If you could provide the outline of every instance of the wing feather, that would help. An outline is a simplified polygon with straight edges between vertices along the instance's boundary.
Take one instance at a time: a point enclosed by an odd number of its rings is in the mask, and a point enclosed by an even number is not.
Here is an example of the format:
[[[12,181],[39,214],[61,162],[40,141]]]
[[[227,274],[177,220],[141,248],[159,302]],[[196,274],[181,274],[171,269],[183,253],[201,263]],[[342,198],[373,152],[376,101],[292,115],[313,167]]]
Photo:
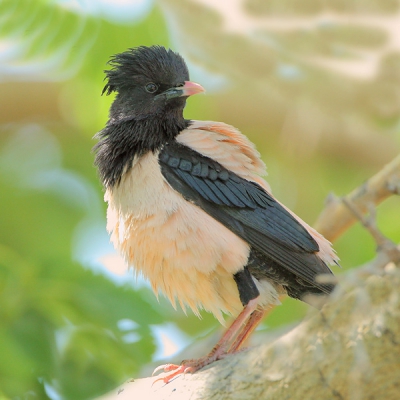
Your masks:
[[[331,286],[320,284],[314,280],[317,274],[332,272],[316,253],[320,250],[318,244],[303,225],[264,189],[256,183],[245,179],[228,170],[215,161],[178,142],[170,142],[159,152],[159,160],[162,173],[167,182],[187,200],[194,203],[265,255],[300,278],[327,293],[331,292]]]

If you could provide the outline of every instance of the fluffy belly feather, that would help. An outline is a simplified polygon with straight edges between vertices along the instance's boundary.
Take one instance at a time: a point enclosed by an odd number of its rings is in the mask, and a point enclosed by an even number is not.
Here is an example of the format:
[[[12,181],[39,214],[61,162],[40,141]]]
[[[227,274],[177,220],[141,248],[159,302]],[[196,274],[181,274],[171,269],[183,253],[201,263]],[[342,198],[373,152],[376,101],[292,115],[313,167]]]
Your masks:
[[[127,263],[148,278],[155,292],[163,292],[175,306],[177,300],[185,310],[185,303],[197,314],[199,309],[203,308],[211,312],[222,322],[222,312],[236,314],[241,311],[242,307],[233,275],[247,263],[249,252],[249,245],[196,206],[184,200],[182,196],[171,188],[161,175],[156,155],[149,153],[134,163],[133,167],[123,176],[121,184],[111,191],[107,191],[105,197],[109,204],[107,216],[108,220],[107,228],[111,234],[111,241],[124,257]]]

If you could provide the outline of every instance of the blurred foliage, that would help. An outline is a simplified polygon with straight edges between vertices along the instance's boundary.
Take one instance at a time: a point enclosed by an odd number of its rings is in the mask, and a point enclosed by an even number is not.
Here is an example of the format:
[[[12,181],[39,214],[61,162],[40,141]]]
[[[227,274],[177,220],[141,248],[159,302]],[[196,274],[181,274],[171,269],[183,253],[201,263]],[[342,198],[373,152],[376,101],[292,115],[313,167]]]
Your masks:
[[[398,24],[399,1],[336,1],[329,3],[317,1],[296,2],[244,0],[228,7],[222,2],[169,0],[113,3],[105,1],[0,0],[0,208],[0,398],[39,398],[88,399],[112,389],[128,377],[137,376],[161,346],[152,328],[172,321],[182,334],[194,338],[218,326],[213,317],[203,312],[203,320],[173,309],[162,298],[157,302],[148,288],[109,277],[98,265],[98,258],[112,251],[107,245],[105,226],[105,208],[91,153],[93,134],[104,126],[112,97],[100,97],[107,60],[110,55],[138,45],[160,44],[174,47],[187,59],[192,77],[210,90],[208,96],[196,96],[187,103],[187,118],[224,121],[238,127],[256,143],[268,167],[270,184],[278,198],[309,222],[316,218],[329,191],[343,195],[359,185],[398,153],[400,104],[400,49],[393,35]],[[357,224],[335,244],[344,268],[356,266],[373,257],[375,244],[363,228]],[[398,212],[400,200],[392,198],[379,208],[378,219],[383,232],[395,241],[400,241]],[[298,320],[306,311],[304,304],[288,299],[272,313],[264,325],[270,329]],[[183,358],[194,356],[188,350]]]
[[[137,370],[138,365],[149,361],[154,348],[154,343],[151,337],[149,323],[159,323],[163,320],[158,312],[153,310],[140,296],[140,292],[136,293],[128,287],[121,287],[116,290],[115,286],[104,277],[83,269],[78,265],[67,260],[54,259],[43,260],[41,264],[29,261],[9,248],[2,246],[0,250],[0,351],[2,355],[0,365],[0,389],[11,398],[34,392],[38,394],[38,398],[45,398],[44,383],[51,384],[66,399],[85,399],[112,389],[123,377],[128,378],[132,372]],[[130,320],[135,322],[128,331],[119,329],[120,320]],[[135,343],[125,343],[124,338],[127,334],[135,335]]]

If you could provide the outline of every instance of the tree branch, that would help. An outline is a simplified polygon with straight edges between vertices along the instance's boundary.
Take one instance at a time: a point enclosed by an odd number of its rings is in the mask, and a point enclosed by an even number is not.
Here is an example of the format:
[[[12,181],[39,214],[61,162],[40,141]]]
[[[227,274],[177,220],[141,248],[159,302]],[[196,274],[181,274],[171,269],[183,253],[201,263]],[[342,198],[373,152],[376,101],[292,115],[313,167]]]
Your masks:
[[[389,262],[400,263],[400,248],[395,243],[385,236],[383,234],[379,229],[376,222],[376,209],[372,204],[369,208],[370,213],[368,217],[364,216],[357,208],[355,205],[345,198],[343,198],[342,201],[369,232],[377,244],[377,254],[375,259],[358,268],[371,273],[379,273],[379,270],[385,267]]]
[[[242,352],[217,362],[193,375],[189,374],[179,377],[167,385],[157,383],[152,387],[155,378],[146,378],[126,383],[118,395],[103,396],[102,400],[129,400],[147,397],[152,400],[168,400],[250,399],[360,399],[397,398],[399,393],[400,365],[400,296],[398,290],[400,286],[400,271],[395,267],[381,276],[360,274],[354,270],[342,278],[342,284],[329,303],[325,305],[321,312],[315,312],[293,330],[275,341]]]
[[[400,194],[400,155],[362,185],[351,192],[342,199],[335,196],[333,194],[328,197],[326,206],[315,223],[314,228],[329,240],[334,241],[358,219],[345,203],[352,204],[364,215],[372,204],[377,205],[391,195],[396,194]]]

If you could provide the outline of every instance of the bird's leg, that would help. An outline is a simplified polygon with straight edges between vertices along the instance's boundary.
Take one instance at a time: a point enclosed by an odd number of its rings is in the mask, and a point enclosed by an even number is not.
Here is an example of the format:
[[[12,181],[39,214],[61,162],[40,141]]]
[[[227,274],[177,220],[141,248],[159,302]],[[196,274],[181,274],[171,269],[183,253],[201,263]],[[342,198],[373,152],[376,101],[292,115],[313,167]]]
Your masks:
[[[222,337],[219,342],[215,345],[213,349],[210,353],[210,355],[215,353],[220,354],[226,354],[228,351],[228,346],[229,342],[233,340],[236,336],[240,335],[242,325],[251,317],[252,313],[256,310],[258,303],[258,297],[249,301],[242,311]]]
[[[184,373],[189,372],[193,373],[217,360],[224,358],[227,354],[232,353],[232,347],[238,349],[243,342],[255,327],[261,318],[263,313],[256,310],[258,303],[258,296],[257,298],[250,300],[229,328],[207,356],[198,359],[188,360],[184,360],[180,365],[170,364],[161,365],[154,370],[153,374],[161,370],[171,373],[162,378],[157,379],[154,383],[161,380],[165,383],[169,382],[175,377]],[[257,318],[252,318],[252,314],[256,313]],[[236,338],[236,339],[230,347],[229,344]],[[242,327],[244,323],[246,325]],[[242,333],[244,329],[246,331]]]
[[[263,318],[265,314],[265,310],[257,310],[257,309],[253,311],[245,325],[237,336],[234,342],[227,353],[231,354],[237,352],[250,335],[256,328],[259,324]]]
[[[263,309],[257,309],[253,312],[243,328],[237,336],[234,342],[230,348],[228,353],[232,354],[240,350],[243,344],[257,327],[263,318],[273,310],[272,306],[269,310]],[[279,298],[280,302],[287,296],[282,294]]]

